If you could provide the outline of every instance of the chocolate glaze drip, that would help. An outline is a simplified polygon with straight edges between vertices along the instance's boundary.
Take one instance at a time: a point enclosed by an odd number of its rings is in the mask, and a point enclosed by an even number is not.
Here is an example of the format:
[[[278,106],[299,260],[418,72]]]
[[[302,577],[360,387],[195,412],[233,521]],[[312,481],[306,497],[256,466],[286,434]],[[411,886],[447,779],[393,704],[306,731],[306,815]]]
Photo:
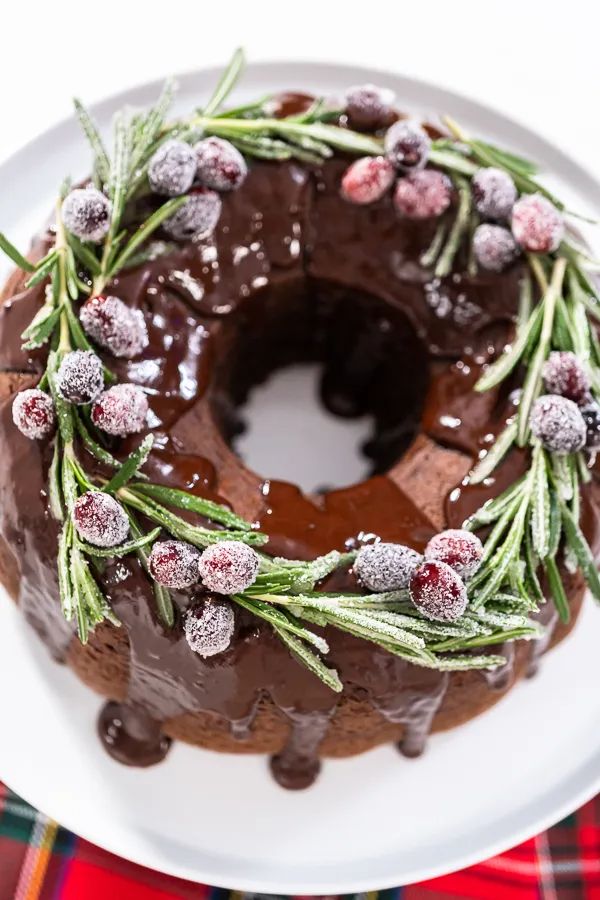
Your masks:
[[[161,732],[161,723],[151,718],[143,707],[110,701],[103,706],[98,719],[98,732],[103,746],[114,759],[123,764],[144,767],[150,766],[162,761],[168,753],[171,740]]]
[[[488,684],[493,690],[500,691],[504,691],[511,683],[514,676],[515,650],[515,646],[513,642],[507,642],[498,648],[498,653],[505,657],[506,663],[494,670],[483,670],[482,674]]]
[[[512,407],[503,394],[475,395],[471,389],[484,363],[505,339],[517,304],[518,267],[503,275],[453,276],[435,281],[417,262],[437,224],[399,221],[388,197],[367,208],[347,204],[338,194],[345,161],[336,157],[316,170],[293,162],[254,162],[241,190],[223,196],[223,215],[213,239],[183,245],[173,254],[120,274],[110,290],[144,312],[151,341],[139,360],[109,360],[120,379],[142,385],[148,394],[157,446],[146,469],[152,478],[229,504],[271,535],[269,551],[303,559],[376,536],[422,548],[437,528],[420,494],[427,493],[441,509],[446,487],[423,476],[420,491],[409,484],[402,456],[415,436],[451,450],[457,476],[446,505],[447,523],[457,526],[488,497],[501,491],[524,468],[523,454],[511,453],[489,487],[463,487],[460,482],[477,452],[501,426]],[[134,558],[109,565],[102,576],[105,589],[127,635],[130,659],[127,700],[105,705],[98,725],[105,748],[120,761],[143,766],[162,760],[170,745],[160,729],[176,718],[201,711],[211,715],[242,743],[253,735],[263,697],[273,703],[290,730],[286,745],[271,761],[278,782],[292,789],[310,784],[319,770],[319,749],[336,717],[339,698],[294,659],[267,626],[238,609],[235,639],[227,653],[205,660],[189,650],[180,625],[180,614],[194,598],[194,591],[174,595],[178,621],[169,631],[156,618],[152,586]],[[374,432],[366,450],[373,463],[373,476],[364,483],[314,496],[246,470],[229,445],[244,424],[238,410],[251,389],[278,366],[314,360],[323,364],[322,401],[335,415],[373,414]],[[48,448],[23,438],[13,426],[8,402],[0,410],[0,441],[2,448],[0,531],[20,570],[19,602],[30,622],[55,655],[62,659],[72,633],[61,615],[55,573],[57,528],[47,509],[46,482]],[[348,699],[366,700],[384,720],[402,727],[401,751],[410,757],[421,752],[436,716],[441,714],[454,677],[415,667],[369,643],[335,630],[327,633],[331,663],[340,672]],[[40,373],[44,353],[24,354],[18,337],[44,299],[40,287],[13,296],[0,310],[0,370]],[[490,691],[502,689],[512,680],[513,657],[508,646],[506,667],[484,680]],[[285,94],[279,104],[285,114],[304,108],[311,98]],[[351,575],[340,573],[330,586],[354,588]],[[588,504],[584,526],[588,535],[598,530]],[[138,439],[115,443],[114,452],[125,455]],[[539,643],[532,652],[535,659],[546,648]]]
[[[410,758],[418,757],[423,753],[433,720],[446,694],[449,680],[448,673],[430,672],[427,680],[421,675],[416,686],[410,686],[410,679],[403,672],[398,684],[392,686],[387,696],[377,699],[373,704],[386,720],[395,724],[400,724],[405,728],[402,739],[397,746],[403,755]]]
[[[282,751],[271,758],[270,765],[272,774],[281,786],[293,790],[303,789],[312,785],[320,770],[320,763],[318,753],[319,747],[327,732],[328,726],[334,710],[300,714],[290,708],[282,710],[290,722],[291,726],[289,738]]]
[[[538,673],[541,658],[550,645],[555,631],[559,621],[558,613],[555,606],[551,603],[547,603],[536,616],[537,620],[544,626],[544,633],[542,637],[532,642],[526,673],[528,677],[532,677]]]

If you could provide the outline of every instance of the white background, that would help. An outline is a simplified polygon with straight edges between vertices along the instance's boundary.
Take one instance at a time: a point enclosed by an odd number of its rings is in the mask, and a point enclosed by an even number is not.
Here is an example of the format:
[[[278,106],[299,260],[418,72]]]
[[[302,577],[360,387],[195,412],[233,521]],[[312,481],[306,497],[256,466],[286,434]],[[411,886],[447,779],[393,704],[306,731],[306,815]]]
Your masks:
[[[599,107],[600,39],[600,7],[592,0],[347,0],[144,0],[104,0],[100,2],[60,0],[20,0],[4,5],[0,64],[0,95],[1,101],[0,160],[56,120],[70,113],[70,99],[75,92],[87,103],[152,78],[226,61],[235,45],[244,44],[250,60],[292,59],[327,60],[376,66],[435,81],[468,94],[524,121],[596,170],[600,167],[600,111]]]

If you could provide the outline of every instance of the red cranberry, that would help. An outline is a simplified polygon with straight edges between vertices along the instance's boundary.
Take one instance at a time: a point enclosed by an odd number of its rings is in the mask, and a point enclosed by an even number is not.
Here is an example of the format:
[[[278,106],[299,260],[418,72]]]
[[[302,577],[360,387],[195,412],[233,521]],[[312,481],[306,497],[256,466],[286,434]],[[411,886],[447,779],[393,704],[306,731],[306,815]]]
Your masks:
[[[348,118],[350,126],[354,129],[362,131],[374,131],[388,123],[392,110],[392,104],[394,100],[394,93],[389,89],[370,84],[351,87],[345,94],[345,112]]]
[[[219,598],[209,598],[204,603],[190,607],[185,614],[184,628],[185,636],[190,648],[204,658],[211,657],[227,650],[231,643],[235,628],[235,618],[234,611],[230,603]]]
[[[129,521],[126,513],[122,506],[109,494],[98,491],[88,491],[76,500],[73,509],[73,518],[75,527],[80,537],[92,544],[101,547],[111,547],[119,545],[127,538],[129,531]]]
[[[148,180],[152,191],[158,194],[168,196],[176,196],[186,193],[192,185],[196,172],[196,159],[194,151],[190,145],[180,140],[172,139],[165,141],[155,152],[148,163]]]
[[[92,420],[97,427],[109,434],[122,437],[139,432],[144,428],[148,411],[148,402],[144,391],[137,385],[127,383],[116,385],[103,392],[93,405],[91,412]]]
[[[542,373],[545,385],[549,393],[561,395],[580,405],[588,400],[591,386],[589,376],[578,358],[572,351],[555,351],[550,354],[543,367]]]
[[[198,567],[200,552],[192,545],[182,541],[171,540],[155,543],[152,548],[148,562],[151,574],[155,581],[166,587],[176,589],[185,589],[196,583],[199,577]]]
[[[411,219],[424,219],[441,216],[448,208],[452,200],[453,189],[451,180],[444,174],[432,168],[427,170],[415,172],[398,180],[394,196],[394,203],[397,210],[402,216]]]
[[[38,389],[27,389],[16,394],[12,406],[12,415],[14,423],[22,434],[31,439],[41,439],[52,433],[55,425],[55,414],[52,399],[48,394]]]
[[[385,136],[384,143],[385,154],[395,168],[402,172],[412,172],[425,167],[429,156],[431,142],[426,132],[416,123],[409,120],[400,120],[392,125],[388,130]]]
[[[530,421],[532,432],[548,450],[563,455],[578,451],[584,446],[586,439],[586,424],[581,412],[575,403],[565,397],[551,394],[544,395],[536,400],[531,412]]]
[[[564,220],[558,209],[546,198],[540,194],[530,194],[522,197],[515,203],[512,215],[512,231],[517,243],[527,251],[537,253],[550,253],[556,250],[559,246],[564,234]]]
[[[218,191],[228,191],[238,189],[245,180],[247,173],[247,166],[243,156],[235,146],[228,141],[218,137],[208,137],[196,144],[194,148],[196,156],[196,175],[200,183],[206,187]]]
[[[219,594],[228,595],[241,592],[253,584],[257,577],[259,566],[259,558],[255,551],[247,545],[241,542],[224,540],[207,548],[203,553],[199,562],[199,573],[205,587],[209,590]]]
[[[483,554],[484,549],[481,540],[475,535],[463,529],[448,529],[432,537],[425,548],[425,559],[430,560],[435,560],[443,562],[450,566],[463,580],[472,577],[479,567]]]
[[[113,296],[95,296],[85,301],[80,311],[80,319],[85,332],[98,344],[112,353],[115,357],[130,359],[140,354],[148,346],[148,333],[143,313],[139,310],[130,308],[120,298]]]
[[[171,216],[164,223],[163,227],[168,234],[177,240],[189,240],[193,238],[206,237],[210,236],[216,227],[220,217],[222,205],[220,197],[215,191],[202,187],[194,189],[188,197],[186,202]]]
[[[395,171],[391,163],[384,157],[365,157],[357,160],[349,166],[342,177],[341,188],[342,197],[355,204],[370,204],[380,199],[389,189],[394,181]]]
[[[63,202],[61,212],[64,225],[68,231],[83,241],[88,241],[96,243],[101,242],[108,232],[110,226],[111,210],[111,205],[107,197],[94,187],[73,189],[66,197]]]
[[[102,364],[98,356],[91,351],[76,350],[66,354],[61,363],[56,377],[57,388],[61,396],[67,401],[79,405],[90,403],[101,393],[104,385],[104,376]]]
[[[493,272],[502,272],[516,260],[519,254],[519,249],[510,231],[500,225],[482,224],[475,229],[473,237],[473,249],[476,261],[481,268]]]
[[[408,547],[398,544],[382,542],[361,547],[354,564],[354,572],[360,584],[368,590],[376,592],[396,591],[406,589],[415,570],[422,561],[421,555]]]
[[[595,451],[600,449],[600,406],[594,401],[581,408],[581,412],[586,425],[586,442],[585,446],[589,449]]]
[[[426,562],[417,569],[411,580],[409,589],[412,601],[419,611],[427,618],[440,621],[453,621],[461,617],[466,609],[468,601],[467,590],[460,576],[449,566],[444,562],[434,560]]]

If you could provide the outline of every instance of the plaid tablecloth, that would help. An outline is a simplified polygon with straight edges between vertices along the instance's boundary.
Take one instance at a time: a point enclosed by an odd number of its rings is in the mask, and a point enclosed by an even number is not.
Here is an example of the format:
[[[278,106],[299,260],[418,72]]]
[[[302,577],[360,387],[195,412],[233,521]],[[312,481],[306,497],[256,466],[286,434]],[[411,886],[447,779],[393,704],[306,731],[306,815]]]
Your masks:
[[[241,894],[196,884],[159,874],[116,857],[73,835],[31,807],[0,783],[0,900],[256,900],[264,895]],[[358,900],[480,900],[600,900],[600,800],[599,796],[550,830],[499,856],[460,872],[415,885],[348,897]]]

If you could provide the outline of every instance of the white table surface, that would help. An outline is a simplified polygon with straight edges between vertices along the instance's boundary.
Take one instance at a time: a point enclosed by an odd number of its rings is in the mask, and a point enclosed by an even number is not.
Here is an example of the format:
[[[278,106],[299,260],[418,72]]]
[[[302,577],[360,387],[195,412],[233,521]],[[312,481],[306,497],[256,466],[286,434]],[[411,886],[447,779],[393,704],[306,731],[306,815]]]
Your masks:
[[[22,2],[4,5],[0,62],[0,94],[1,100],[0,161],[50,124],[69,113],[74,92],[88,103],[120,90],[163,75],[225,62],[235,45],[244,44],[250,60],[326,60],[380,67],[434,81],[468,94],[514,116],[555,141],[593,169],[600,168],[600,111],[597,104],[600,67],[600,7],[591,0],[428,0],[297,0],[293,3],[273,0],[191,0],[134,2],[130,0]]]

